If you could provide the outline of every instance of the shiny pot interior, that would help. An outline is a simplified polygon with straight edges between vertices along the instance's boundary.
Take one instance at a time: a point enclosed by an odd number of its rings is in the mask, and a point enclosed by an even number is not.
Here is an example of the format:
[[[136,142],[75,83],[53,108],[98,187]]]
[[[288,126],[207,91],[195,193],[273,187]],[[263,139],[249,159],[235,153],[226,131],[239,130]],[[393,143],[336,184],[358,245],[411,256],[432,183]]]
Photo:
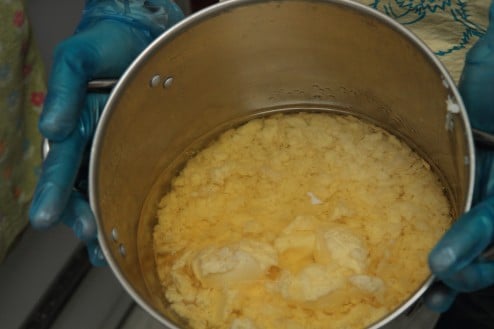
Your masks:
[[[467,117],[457,91],[449,75],[433,54],[410,32],[381,14],[350,1],[308,0],[280,0],[274,1],[234,0],[211,7],[188,18],[161,36],[139,56],[115,87],[99,124],[92,149],[90,169],[90,197],[92,207],[97,217],[100,243],[112,269],[123,285],[139,304],[160,321],[172,328],[184,327],[162,301],[162,293],[154,267],[151,232],[156,220],[157,202],[166,190],[169,180],[184,161],[216,133],[256,116],[279,111],[311,110],[350,113],[376,123],[403,139],[428,160],[434,169],[441,175],[456,215],[470,207],[473,184],[473,144]],[[378,328],[389,322],[417,300],[431,282],[431,277],[411,298],[371,328]]]

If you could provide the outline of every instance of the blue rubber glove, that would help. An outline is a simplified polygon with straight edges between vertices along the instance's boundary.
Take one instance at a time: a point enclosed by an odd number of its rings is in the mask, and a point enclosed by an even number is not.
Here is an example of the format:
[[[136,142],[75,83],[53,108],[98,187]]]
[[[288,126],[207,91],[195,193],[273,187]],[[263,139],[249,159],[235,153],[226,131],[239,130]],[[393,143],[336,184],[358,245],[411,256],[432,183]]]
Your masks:
[[[494,241],[494,147],[477,145],[476,150],[477,161],[476,166],[475,189],[472,209],[461,217],[444,236],[429,255],[429,265],[434,275],[442,281],[442,285],[434,287],[426,296],[426,302],[431,309],[442,312],[448,309],[453,302],[458,292],[471,292],[482,289],[494,284],[494,261],[489,261],[481,257],[482,252]],[[494,5],[490,7],[490,25],[485,36],[471,49],[467,55],[465,65],[459,86],[459,90],[465,103],[473,128],[489,133],[494,135]]]
[[[115,0],[88,0],[80,23],[74,35],[59,45],[55,53],[53,67],[49,81],[47,95],[39,124],[39,128],[43,136],[50,140],[50,151],[43,165],[41,176],[35,191],[30,211],[30,220],[33,227],[43,229],[62,222],[71,227],[79,238],[86,242],[91,262],[96,265],[106,264],[97,241],[95,219],[84,194],[77,191],[75,184],[79,182],[80,166],[88,161],[83,158],[87,146],[90,142],[108,95],[104,94],[87,94],[86,89],[88,81],[100,78],[118,78],[141,51],[162,32],[183,18],[181,10],[171,0],[149,0],[145,1]]]

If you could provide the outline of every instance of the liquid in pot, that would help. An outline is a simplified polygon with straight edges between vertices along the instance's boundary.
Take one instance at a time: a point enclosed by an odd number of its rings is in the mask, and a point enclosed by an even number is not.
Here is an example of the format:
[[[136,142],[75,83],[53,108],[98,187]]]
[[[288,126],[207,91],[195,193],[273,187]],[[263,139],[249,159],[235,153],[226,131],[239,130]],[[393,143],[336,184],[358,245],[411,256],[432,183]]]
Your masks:
[[[160,202],[153,240],[156,265],[166,301],[177,314],[188,322],[191,328],[316,328],[365,328],[395,309],[422,285],[430,274],[427,265],[428,252],[452,223],[451,208],[440,181],[428,164],[406,144],[384,130],[351,116],[316,113],[280,114],[252,120],[238,128],[230,129],[188,161],[185,167],[172,181],[170,190]]]

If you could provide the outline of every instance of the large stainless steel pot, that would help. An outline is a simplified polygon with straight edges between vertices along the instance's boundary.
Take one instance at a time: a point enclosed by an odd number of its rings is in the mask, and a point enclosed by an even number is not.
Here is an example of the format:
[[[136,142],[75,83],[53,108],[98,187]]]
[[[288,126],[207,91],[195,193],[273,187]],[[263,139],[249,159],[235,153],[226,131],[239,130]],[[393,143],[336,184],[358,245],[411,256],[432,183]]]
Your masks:
[[[430,162],[442,176],[456,215],[469,208],[472,194],[474,161],[471,131],[460,97],[448,73],[428,48],[405,28],[373,10],[350,1],[334,0],[280,0],[276,1],[238,0],[219,4],[188,18],[161,36],[138,57],[113,90],[95,136],[90,165],[90,200],[98,221],[99,239],[110,266],[122,284],[140,305],[160,321],[173,329],[184,326],[169,310],[164,302],[154,267],[151,232],[155,222],[156,202],[166,190],[167,182],[184,159],[191,154],[213,133],[252,117],[281,110],[303,109],[352,113],[377,123],[407,141]],[[417,300],[431,283],[431,277],[406,302],[371,328],[378,328],[393,320]]]

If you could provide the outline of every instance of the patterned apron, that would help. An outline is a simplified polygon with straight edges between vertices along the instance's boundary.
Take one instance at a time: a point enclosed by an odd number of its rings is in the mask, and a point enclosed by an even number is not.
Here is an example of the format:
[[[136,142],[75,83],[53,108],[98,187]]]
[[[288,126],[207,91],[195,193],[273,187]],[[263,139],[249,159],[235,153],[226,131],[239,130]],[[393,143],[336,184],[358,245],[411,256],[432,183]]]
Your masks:
[[[42,64],[34,44],[24,9],[24,2],[19,0],[0,0],[0,67],[0,261],[4,258],[9,248],[15,239],[28,223],[27,213],[40,166],[40,146],[41,140],[37,128],[38,117],[41,110],[45,92],[45,82]]]

